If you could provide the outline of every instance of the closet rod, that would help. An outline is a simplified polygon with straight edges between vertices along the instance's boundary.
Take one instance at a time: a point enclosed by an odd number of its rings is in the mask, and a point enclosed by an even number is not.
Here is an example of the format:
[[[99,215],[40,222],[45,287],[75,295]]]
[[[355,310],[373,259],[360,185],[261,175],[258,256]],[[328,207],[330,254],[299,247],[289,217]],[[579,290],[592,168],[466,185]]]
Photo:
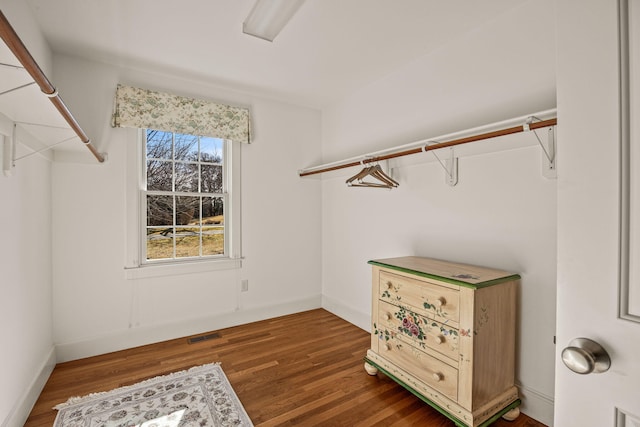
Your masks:
[[[8,21],[4,14],[0,10],[0,36],[8,47],[37,84],[38,84],[41,90],[50,100],[66,121],[97,160],[101,163],[105,161],[104,157],[92,144],[89,138],[76,120],[63,101],[55,88],[48,79],[34,59]]]
[[[510,127],[451,140],[427,145],[428,142],[418,147],[395,152],[367,157],[357,161],[348,161],[336,165],[304,170],[299,171],[299,176],[303,177],[312,175],[370,163],[424,152],[488,139],[522,132],[526,130],[528,126],[529,130],[533,130],[546,127],[555,126],[557,123],[557,118],[551,118],[549,119],[528,123],[528,125],[524,125]]]

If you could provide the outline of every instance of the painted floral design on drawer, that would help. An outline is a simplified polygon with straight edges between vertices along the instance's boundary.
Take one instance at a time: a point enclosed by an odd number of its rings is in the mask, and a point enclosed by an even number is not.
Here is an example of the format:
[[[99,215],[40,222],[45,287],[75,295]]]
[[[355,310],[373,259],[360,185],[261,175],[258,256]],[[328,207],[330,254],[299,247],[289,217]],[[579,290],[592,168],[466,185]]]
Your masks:
[[[457,357],[459,332],[456,328],[450,327],[446,323],[440,323],[425,317],[414,312],[403,306],[384,305],[382,310],[389,313],[391,318],[383,318],[374,324],[374,334],[381,340],[387,342],[400,338],[405,341],[416,347],[424,349],[428,347],[455,359]]]
[[[404,307],[398,307],[398,311],[393,314],[400,322],[400,326],[398,326],[399,331],[410,337],[419,340],[423,346],[427,337],[422,328],[423,322],[418,315],[409,311]]]
[[[428,299],[424,299],[426,300],[423,303],[423,307],[427,310],[432,310],[436,317],[441,317],[445,318],[449,316],[449,312],[448,314],[441,306],[434,304],[430,303]]]

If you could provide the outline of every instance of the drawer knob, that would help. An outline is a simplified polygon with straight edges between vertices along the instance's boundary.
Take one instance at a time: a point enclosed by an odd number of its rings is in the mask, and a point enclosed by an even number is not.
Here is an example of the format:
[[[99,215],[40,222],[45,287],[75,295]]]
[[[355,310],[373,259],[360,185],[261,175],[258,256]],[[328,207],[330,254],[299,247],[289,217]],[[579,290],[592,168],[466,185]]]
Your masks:
[[[444,297],[440,297],[435,300],[434,305],[438,307],[442,307],[446,305],[446,301]]]
[[[435,337],[435,342],[438,344],[443,344],[445,341],[445,337],[443,335],[439,335]]]
[[[391,320],[391,314],[387,312],[388,313],[384,313],[382,317],[384,318],[382,319],[389,321],[387,320]]]
[[[391,351],[392,348],[391,345],[387,344],[384,344],[383,347],[384,350],[387,351]]]
[[[393,287],[393,283],[391,281],[387,281],[386,284],[388,290],[391,290]]]
[[[441,373],[434,373],[433,372],[432,377],[436,382],[439,382],[443,380],[444,378],[443,374]]]

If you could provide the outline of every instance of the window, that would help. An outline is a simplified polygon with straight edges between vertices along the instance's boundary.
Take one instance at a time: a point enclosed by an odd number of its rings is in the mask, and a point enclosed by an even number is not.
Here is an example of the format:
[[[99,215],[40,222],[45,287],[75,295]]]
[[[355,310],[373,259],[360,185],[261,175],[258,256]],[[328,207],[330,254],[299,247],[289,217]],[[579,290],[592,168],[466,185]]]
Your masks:
[[[112,126],[123,130],[132,144],[127,144],[126,169],[126,248],[125,271],[128,279],[155,277],[241,267],[240,162],[241,146],[250,144],[250,113],[248,108],[222,104],[204,99],[197,99],[118,84],[116,89]]]
[[[223,257],[229,257],[230,241],[228,222],[230,206],[230,142],[222,139],[148,129],[141,133],[143,138],[144,169],[140,195],[142,232],[141,257],[143,263]]]

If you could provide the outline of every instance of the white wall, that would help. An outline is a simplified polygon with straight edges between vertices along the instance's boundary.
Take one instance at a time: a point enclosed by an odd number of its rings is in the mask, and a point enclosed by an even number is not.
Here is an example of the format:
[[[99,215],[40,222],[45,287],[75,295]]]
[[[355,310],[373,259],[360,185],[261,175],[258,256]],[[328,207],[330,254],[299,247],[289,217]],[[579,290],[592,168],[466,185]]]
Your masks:
[[[359,171],[355,167],[338,176],[328,175],[323,181],[323,304],[327,308],[368,330],[371,308],[370,269],[366,262],[371,259],[410,255],[425,256],[483,265],[521,273],[522,279],[518,302],[518,323],[517,376],[524,402],[523,411],[549,425],[553,423],[554,358],[556,267],[556,181],[541,176],[541,153],[532,134],[512,138],[511,150],[491,153],[493,141],[483,142],[486,154],[460,158],[460,182],[455,188],[444,184],[444,172],[436,162],[400,166],[395,172],[401,187],[391,190],[347,188],[343,180]],[[442,49],[391,74],[323,112],[323,155],[327,162],[555,107],[555,46],[554,1],[530,2],[453,41]]]
[[[366,260],[388,256],[423,255],[474,263],[521,272],[523,279],[519,303],[518,379],[523,387],[526,413],[548,424],[553,392],[553,337],[555,325],[555,182],[541,178],[539,149],[514,141],[516,149],[460,159],[460,183],[454,189],[446,186],[440,166],[434,162],[398,168],[399,189],[389,192],[344,187],[344,176],[301,180],[295,172],[299,167],[340,158],[540,110],[555,107],[555,72],[554,1],[547,0],[525,4],[405,67],[322,112],[300,108],[216,87],[196,80],[149,73],[61,56],[55,58],[53,77],[63,98],[97,146],[110,155],[105,165],[56,162],[52,171],[53,200],[49,192],[49,166],[38,159],[22,162],[20,176],[0,180],[0,195],[13,206],[24,205],[31,215],[52,204],[51,225],[47,216],[32,218],[13,210],[3,210],[0,219],[8,232],[2,255],[3,289],[16,296],[1,313],[2,337],[14,345],[3,356],[0,421],[16,406],[15,389],[29,390],[52,357],[51,316],[60,360],[67,360],[318,306],[322,292],[324,306],[367,329],[370,312],[370,271]],[[118,81],[252,107],[256,143],[243,147],[243,269],[136,280],[125,279],[127,237],[126,167],[131,131],[109,128],[113,91]],[[21,2],[0,0],[3,12],[18,10]],[[238,293],[239,281],[249,279],[250,292]],[[16,253],[22,243],[46,242]],[[52,228],[53,265],[47,231]],[[53,272],[53,296],[48,273]],[[48,53],[45,44],[35,51]]]
[[[192,80],[115,67],[58,55],[54,61],[55,74],[62,96],[100,149],[108,152],[108,160],[104,165],[56,162],[53,169],[54,334],[59,360],[67,360],[219,328],[317,307],[321,305],[320,258],[321,197],[319,182],[299,180],[296,167],[320,156],[320,112],[258,98]],[[136,237],[127,235],[127,165],[136,131],[111,128],[109,124],[113,96],[117,82],[251,107],[254,137],[253,144],[242,146],[242,242],[244,259],[240,270],[226,270],[130,280],[125,277],[127,239]],[[239,287],[242,279],[249,279],[249,292],[239,293]]]
[[[3,344],[0,360],[0,426],[22,426],[56,361],[52,338],[51,277],[51,227],[50,208],[51,204],[50,163],[41,157],[35,156],[18,162],[11,177],[0,176],[0,223],[2,230],[0,240],[0,287],[2,294],[0,301],[0,338]],[[16,31],[20,33],[23,41],[44,70],[50,69],[50,52],[23,1],[0,1],[0,8]],[[18,147],[18,157],[27,153],[23,147]],[[0,161],[3,154],[0,148]]]
[[[38,395],[55,362],[52,337],[51,278],[50,163],[38,156],[19,162],[12,177],[0,176],[0,196],[2,200],[0,219],[2,226],[2,244],[0,248],[0,270],[2,274],[2,297],[0,301],[0,336],[4,342],[0,367],[0,420],[4,426],[21,425]]]

